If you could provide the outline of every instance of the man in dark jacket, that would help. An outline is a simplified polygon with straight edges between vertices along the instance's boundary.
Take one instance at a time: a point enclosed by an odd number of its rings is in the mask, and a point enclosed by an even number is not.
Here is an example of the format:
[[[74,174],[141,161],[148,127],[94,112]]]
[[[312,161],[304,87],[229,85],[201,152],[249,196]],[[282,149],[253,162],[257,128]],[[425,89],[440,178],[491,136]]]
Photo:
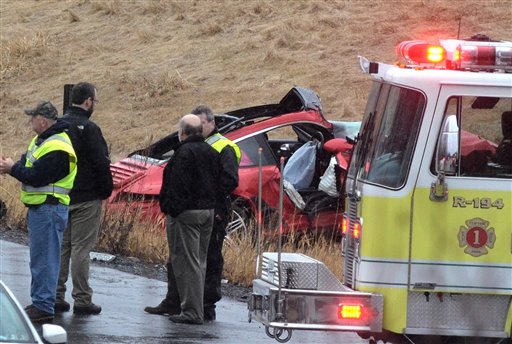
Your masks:
[[[8,173],[22,183],[21,200],[28,208],[27,218],[29,238],[31,282],[31,294],[32,304],[25,308],[28,317],[34,322],[52,321],[54,314],[55,293],[60,262],[60,252],[61,242],[68,218],[68,208],[70,201],[69,193],[72,187],[77,171],[77,158],[67,132],[68,124],[57,119],[57,109],[49,102],[40,102],[34,109],[25,110],[26,114],[32,117],[30,121],[33,129],[37,134],[33,139],[26,152],[16,164],[11,158],[0,157],[0,174]]]
[[[191,114],[185,116],[180,120],[179,131],[180,145],[173,155],[164,170],[162,186],[160,193],[160,208],[167,216],[167,235],[170,254],[168,268],[168,293],[160,305],[164,304],[171,321],[181,323],[200,324],[204,323],[203,306],[203,293],[206,269],[206,258],[213,222],[219,164],[217,154],[203,139],[201,121],[197,116]]]
[[[71,99],[72,105],[66,112],[62,119],[70,125],[69,134],[78,158],[78,171],[73,188],[70,195],[71,199],[68,228],[64,234],[61,253],[61,263],[55,308],[57,312],[69,311],[70,307],[69,303],[65,301],[66,283],[71,262],[71,274],[73,286],[72,295],[74,302],[73,312],[79,314],[97,314],[101,313],[101,307],[92,302],[93,291],[89,284],[89,254],[96,244],[101,218],[102,201],[110,196],[113,188],[113,182],[110,170],[110,162],[107,145],[100,128],[89,119],[93,112],[98,99],[96,87],[88,82],[82,82],[75,85],[71,91]]]
[[[226,228],[230,219],[231,205],[231,200],[230,196],[233,191],[238,185],[238,169],[241,156],[241,151],[237,145],[219,133],[215,124],[215,118],[211,109],[205,105],[200,105],[192,110],[192,114],[197,115],[201,120],[203,128],[203,135],[205,142],[211,145],[219,154],[220,170],[215,211],[214,223],[208,249],[206,274],[204,296],[204,314],[205,320],[211,321],[216,319],[216,303],[222,298],[221,289],[221,284],[224,261],[222,254],[223,243],[226,235]]]

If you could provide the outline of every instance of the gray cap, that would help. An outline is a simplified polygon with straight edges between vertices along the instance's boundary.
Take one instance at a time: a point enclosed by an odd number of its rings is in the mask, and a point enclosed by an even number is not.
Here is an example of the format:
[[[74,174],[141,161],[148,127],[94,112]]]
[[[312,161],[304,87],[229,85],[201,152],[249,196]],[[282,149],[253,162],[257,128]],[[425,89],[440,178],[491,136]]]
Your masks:
[[[58,115],[58,112],[56,108],[48,101],[40,101],[35,108],[29,109],[25,109],[24,111],[27,115],[32,116],[40,115],[46,118],[51,119],[56,119]]]

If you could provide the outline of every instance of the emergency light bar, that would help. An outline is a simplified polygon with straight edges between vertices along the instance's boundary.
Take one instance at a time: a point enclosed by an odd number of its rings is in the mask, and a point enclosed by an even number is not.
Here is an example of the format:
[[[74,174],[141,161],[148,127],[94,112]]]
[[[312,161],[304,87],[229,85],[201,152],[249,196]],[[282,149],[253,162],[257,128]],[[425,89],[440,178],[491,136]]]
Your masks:
[[[414,67],[463,70],[480,71],[499,71],[512,72],[512,42],[506,42],[455,40],[451,39],[449,40],[441,40],[439,45],[433,45],[423,41],[405,41],[400,43],[396,48],[397,55],[405,60],[408,67]]]

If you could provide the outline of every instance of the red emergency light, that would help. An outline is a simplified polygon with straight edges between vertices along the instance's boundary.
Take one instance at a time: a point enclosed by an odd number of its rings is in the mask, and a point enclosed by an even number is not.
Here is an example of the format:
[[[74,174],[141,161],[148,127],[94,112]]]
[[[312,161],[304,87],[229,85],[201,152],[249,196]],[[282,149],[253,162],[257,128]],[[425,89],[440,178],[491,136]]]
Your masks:
[[[338,318],[341,319],[353,319],[358,320],[362,319],[364,306],[360,304],[344,304],[342,303],[338,305]]]
[[[512,71],[512,42],[492,41],[489,39],[482,41],[471,39],[469,40],[441,40],[439,45],[433,45],[426,42],[417,40],[411,41],[404,41],[397,45],[396,50],[397,55],[405,60],[409,67],[419,66],[423,68],[441,68],[463,70],[469,70]]]
[[[443,62],[445,60],[446,54],[445,50],[442,46],[428,44],[427,42],[423,41],[406,41],[399,44],[396,49],[398,55],[402,57],[410,63],[419,64],[435,64]]]
[[[496,44],[492,45],[484,45],[475,43],[473,44],[460,44],[456,49],[453,55],[452,63],[456,69],[480,70],[481,69],[497,69],[512,70],[512,42],[509,47],[501,45],[501,46]]]

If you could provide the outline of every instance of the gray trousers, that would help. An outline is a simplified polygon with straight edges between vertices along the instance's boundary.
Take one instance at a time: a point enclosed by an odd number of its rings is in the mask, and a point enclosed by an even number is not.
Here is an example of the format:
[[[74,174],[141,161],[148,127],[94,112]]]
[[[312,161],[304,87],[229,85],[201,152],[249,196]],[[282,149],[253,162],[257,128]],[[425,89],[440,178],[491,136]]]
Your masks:
[[[171,264],[167,265],[173,269],[169,275],[169,290],[177,291],[177,296],[175,292],[170,296],[174,299],[169,300],[171,304],[180,305],[181,309],[181,315],[190,319],[204,321],[203,304],[203,292],[205,280],[207,251],[212,229],[214,217],[214,212],[211,208],[210,210],[191,210],[185,211],[176,217],[167,216],[167,236],[169,245],[170,259]]]
[[[90,261],[89,254],[94,247],[96,243],[100,225],[102,204],[101,200],[91,201],[70,205],[69,210],[68,227],[64,232],[61,250],[61,262],[57,290],[57,302],[61,301],[65,299],[66,287],[65,283],[67,282],[70,268],[73,287],[72,294],[75,306],[86,306],[91,304],[93,291],[88,282]]]

